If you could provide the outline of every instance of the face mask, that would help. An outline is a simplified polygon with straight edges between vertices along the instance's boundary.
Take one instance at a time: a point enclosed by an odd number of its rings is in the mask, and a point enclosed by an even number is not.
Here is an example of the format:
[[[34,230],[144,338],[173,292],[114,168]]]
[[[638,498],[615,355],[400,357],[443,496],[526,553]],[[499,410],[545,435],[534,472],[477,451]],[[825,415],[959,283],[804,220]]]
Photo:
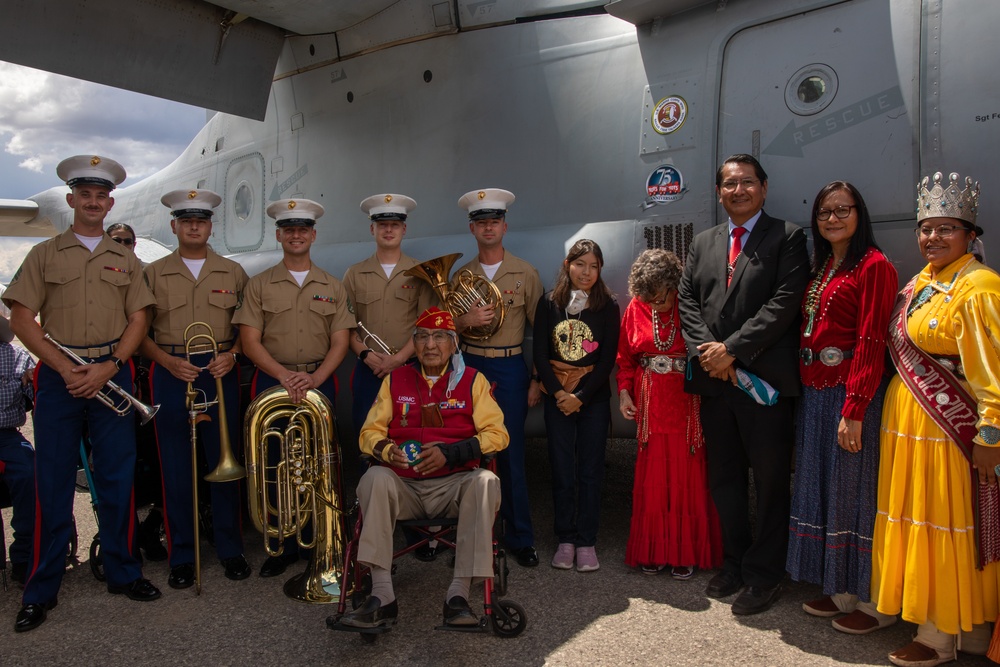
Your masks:
[[[581,290],[572,290],[570,300],[566,307],[567,314],[577,315],[587,307],[588,299],[588,294]]]

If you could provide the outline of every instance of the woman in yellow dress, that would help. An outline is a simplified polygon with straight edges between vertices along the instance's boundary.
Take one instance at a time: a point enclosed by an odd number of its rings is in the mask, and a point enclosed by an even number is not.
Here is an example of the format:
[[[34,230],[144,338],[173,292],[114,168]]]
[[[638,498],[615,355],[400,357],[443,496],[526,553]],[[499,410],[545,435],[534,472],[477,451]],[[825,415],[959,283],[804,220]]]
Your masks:
[[[916,235],[920,251],[929,264],[901,291],[890,323],[889,346],[898,373],[887,390],[883,417],[871,597],[882,614],[898,614],[919,626],[915,641],[888,655],[893,665],[930,667],[956,659],[956,649],[984,654],[989,641],[989,623],[997,619],[1000,588],[997,573],[1000,546],[995,519],[977,526],[977,508],[986,511],[997,499],[997,474],[993,467],[1000,463],[1000,344],[996,335],[1000,317],[1000,277],[975,257],[982,256],[982,229],[976,225],[979,186],[952,173],[946,183],[939,172],[919,185]]]

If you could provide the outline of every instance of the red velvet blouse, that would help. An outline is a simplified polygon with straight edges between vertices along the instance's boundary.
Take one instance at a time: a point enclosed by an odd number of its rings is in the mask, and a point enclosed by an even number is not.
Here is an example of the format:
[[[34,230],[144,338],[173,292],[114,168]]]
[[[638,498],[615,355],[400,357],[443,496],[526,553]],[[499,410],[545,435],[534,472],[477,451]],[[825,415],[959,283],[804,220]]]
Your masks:
[[[882,253],[872,247],[857,265],[850,270],[838,272],[823,290],[810,338],[800,336],[800,347],[812,349],[814,361],[808,367],[800,360],[801,379],[804,385],[819,389],[846,384],[846,399],[841,415],[849,419],[861,421],[885,371],[886,341],[890,314],[898,288],[897,271]],[[835,366],[826,366],[817,358],[821,349],[833,346],[845,351],[854,350],[853,357]],[[804,298],[802,328],[800,333],[804,333],[808,320]]]

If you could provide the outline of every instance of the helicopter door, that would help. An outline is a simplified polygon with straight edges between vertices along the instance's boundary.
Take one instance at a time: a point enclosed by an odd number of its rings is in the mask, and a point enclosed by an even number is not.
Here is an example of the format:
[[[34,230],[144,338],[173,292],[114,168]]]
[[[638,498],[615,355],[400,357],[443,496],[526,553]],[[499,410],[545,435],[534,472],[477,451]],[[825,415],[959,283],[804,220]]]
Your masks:
[[[224,196],[224,240],[229,252],[245,252],[257,250],[261,247],[264,236],[264,159],[260,153],[254,152],[231,160],[227,169]]]

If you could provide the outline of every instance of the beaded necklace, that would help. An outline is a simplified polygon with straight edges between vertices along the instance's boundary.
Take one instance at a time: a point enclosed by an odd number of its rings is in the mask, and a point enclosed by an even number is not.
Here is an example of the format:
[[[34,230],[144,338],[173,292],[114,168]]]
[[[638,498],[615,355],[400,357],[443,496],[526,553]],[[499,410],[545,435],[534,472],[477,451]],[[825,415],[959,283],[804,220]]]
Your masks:
[[[677,329],[675,319],[673,316],[673,309],[671,310],[670,325],[668,336],[665,342],[661,340],[659,330],[662,325],[657,311],[651,307],[651,312],[653,335],[654,345],[657,350],[665,352],[671,348],[675,340]],[[676,309],[676,298],[674,306]]]
[[[834,264],[832,254],[825,263],[824,270],[813,279],[810,285],[805,302],[805,311],[808,317],[807,324],[802,337],[811,337],[822,294],[830,282],[843,261],[843,257]]]

